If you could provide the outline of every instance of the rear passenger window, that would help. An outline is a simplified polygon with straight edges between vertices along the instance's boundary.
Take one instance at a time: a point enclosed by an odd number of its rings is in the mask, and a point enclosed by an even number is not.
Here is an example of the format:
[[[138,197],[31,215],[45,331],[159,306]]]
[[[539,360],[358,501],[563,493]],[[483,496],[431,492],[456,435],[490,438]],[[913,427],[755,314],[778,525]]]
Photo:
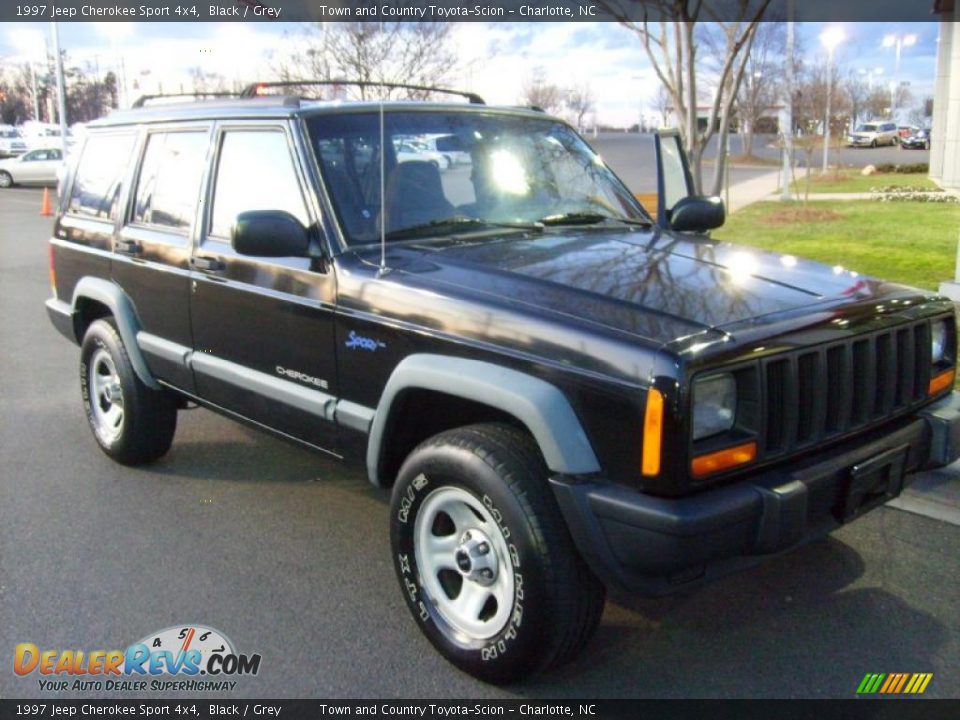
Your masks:
[[[75,215],[112,220],[116,218],[121,186],[134,144],[135,137],[132,133],[93,135],[86,140],[79,163],[68,206],[68,212]]]
[[[222,238],[228,238],[237,215],[241,212],[257,210],[281,210],[292,214],[306,227],[309,223],[308,215],[285,135],[282,131],[258,130],[236,130],[225,132],[222,142],[216,178],[210,234]]]
[[[207,146],[208,133],[204,131],[164,132],[154,133],[149,136],[136,188],[132,222],[185,232],[189,230],[196,210]]]

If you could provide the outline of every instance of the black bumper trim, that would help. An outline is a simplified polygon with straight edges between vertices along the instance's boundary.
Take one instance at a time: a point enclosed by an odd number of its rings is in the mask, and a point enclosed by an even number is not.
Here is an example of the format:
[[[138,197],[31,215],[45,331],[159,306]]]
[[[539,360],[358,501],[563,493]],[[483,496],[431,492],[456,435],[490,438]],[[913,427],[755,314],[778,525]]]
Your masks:
[[[851,513],[850,496],[855,469],[888,456],[897,476],[903,471],[903,486],[910,484],[910,473],[935,464],[943,465],[960,457],[960,397],[955,392],[913,416],[812,456],[807,461],[755,474],[735,484],[676,500],[654,497],[595,478],[554,477],[549,480],[578,549],[603,581],[649,595],[663,595],[721,575],[814,540],[900,493],[899,481],[877,494],[864,493],[864,505]]]
[[[78,342],[75,332],[74,315],[74,311],[70,304],[55,298],[49,298],[45,303],[48,316],[55,328],[65,337],[75,344]]]

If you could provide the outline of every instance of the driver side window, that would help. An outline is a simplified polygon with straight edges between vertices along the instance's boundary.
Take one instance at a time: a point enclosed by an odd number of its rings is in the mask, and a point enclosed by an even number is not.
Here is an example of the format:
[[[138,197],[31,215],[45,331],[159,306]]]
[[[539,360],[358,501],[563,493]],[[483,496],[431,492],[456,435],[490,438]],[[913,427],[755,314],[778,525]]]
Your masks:
[[[279,210],[289,212],[306,227],[311,223],[285,134],[280,128],[275,130],[267,129],[227,130],[222,137],[215,182],[209,235],[228,240],[237,215],[241,212],[257,210]]]

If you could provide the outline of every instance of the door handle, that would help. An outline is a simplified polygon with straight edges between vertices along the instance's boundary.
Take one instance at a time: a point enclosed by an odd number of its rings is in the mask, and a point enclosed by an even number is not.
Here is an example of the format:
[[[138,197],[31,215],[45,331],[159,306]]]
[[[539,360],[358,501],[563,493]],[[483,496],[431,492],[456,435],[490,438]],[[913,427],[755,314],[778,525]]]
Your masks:
[[[128,255],[136,255],[142,253],[142,247],[137,241],[120,239],[115,242],[114,247],[115,252]]]
[[[216,258],[199,256],[195,256],[190,259],[190,264],[194,269],[207,272],[218,272],[223,270],[227,267],[224,262]]]

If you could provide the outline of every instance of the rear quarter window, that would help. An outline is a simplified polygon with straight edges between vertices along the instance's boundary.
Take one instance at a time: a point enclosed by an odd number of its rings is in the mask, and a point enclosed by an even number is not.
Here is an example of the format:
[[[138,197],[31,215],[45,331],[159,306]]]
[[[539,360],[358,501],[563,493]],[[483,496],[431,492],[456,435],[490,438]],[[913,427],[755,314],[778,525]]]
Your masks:
[[[114,220],[117,215],[122,183],[135,145],[135,133],[128,132],[91,135],[85,143],[78,164],[67,208],[69,214],[100,219]]]

